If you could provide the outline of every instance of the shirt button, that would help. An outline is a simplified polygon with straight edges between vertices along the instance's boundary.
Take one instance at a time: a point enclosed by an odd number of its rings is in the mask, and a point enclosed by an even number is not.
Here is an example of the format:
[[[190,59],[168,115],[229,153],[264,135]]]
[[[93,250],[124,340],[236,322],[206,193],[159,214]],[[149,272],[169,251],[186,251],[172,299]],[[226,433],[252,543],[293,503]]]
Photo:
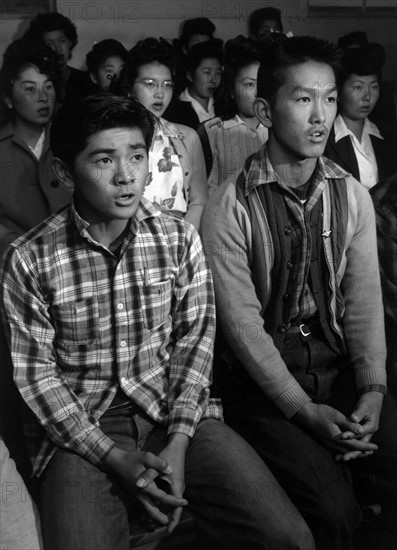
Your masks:
[[[123,310],[124,306],[123,303],[118,303],[117,305],[117,309],[119,310]]]
[[[59,186],[59,181],[57,179],[53,179],[50,184],[51,186],[51,187],[55,188]]]
[[[127,342],[125,340],[121,340],[120,345],[120,347],[125,348],[127,346]]]
[[[286,301],[284,302],[288,301],[289,298],[289,294],[287,293],[285,293],[283,297],[283,301]]]
[[[255,131],[254,130],[251,134],[251,135],[254,139],[256,136],[257,135]]]
[[[126,383],[126,378],[124,377],[121,378],[121,383],[124,384]]]
[[[288,328],[287,325],[284,324],[282,325],[278,328],[278,332],[283,334],[284,333],[286,332]]]
[[[292,231],[290,226],[286,226],[284,229],[284,231],[286,235],[290,235]]]
[[[185,176],[188,176],[189,174],[189,172],[185,172]]]
[[[290,269],[288,270],[292,269],[293,265],[294,264],[290,261],[288,261],[287,264],[287,269]]]

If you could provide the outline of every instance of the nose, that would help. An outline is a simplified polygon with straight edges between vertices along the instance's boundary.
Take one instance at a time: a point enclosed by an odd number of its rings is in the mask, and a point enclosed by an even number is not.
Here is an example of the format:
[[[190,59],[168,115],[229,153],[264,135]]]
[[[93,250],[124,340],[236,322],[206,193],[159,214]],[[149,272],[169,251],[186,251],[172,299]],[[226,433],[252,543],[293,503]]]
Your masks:
[[[128,162],[125,162],[118,165],[118,169],[116,175],[117,183],[120,184],[128,184],[134,180],[134,176],[136,168],[132,163]]]
[[[372,95],[370,90],[369,87],[365,87],[363,91],[363,93],[362,97],[363,101],[369,102],[371,98],[371,94]]]
[[[38,101],[46,103],[49,100],[48,93],[45,87],[42,87],[38,89]]]
[[[313,109],[311,114],[310,121],[313,125],[314,124],[324,123],[326,119],[324,107],[324,106],[322,102],[323,101],[317,100],[313,102]]]
[[[162,98],[164,94],[164,90],[161,84],[158,84],[158,85],[155,90],[155,96],[158,97]]]

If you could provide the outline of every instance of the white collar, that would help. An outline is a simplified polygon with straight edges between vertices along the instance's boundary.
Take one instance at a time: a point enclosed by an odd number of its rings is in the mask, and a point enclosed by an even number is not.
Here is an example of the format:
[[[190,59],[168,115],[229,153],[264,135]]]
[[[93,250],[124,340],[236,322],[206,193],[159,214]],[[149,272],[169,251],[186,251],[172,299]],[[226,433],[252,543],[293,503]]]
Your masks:
[[[335,143],[344,138],[348,136],[352,136],[355,137],[353,133],[347,126],[341,114],[338,114],[334,121]],[[380,139],[384,139],[376,125],[367,118],[366,118],[364,123],[363,134],[372,135]]]

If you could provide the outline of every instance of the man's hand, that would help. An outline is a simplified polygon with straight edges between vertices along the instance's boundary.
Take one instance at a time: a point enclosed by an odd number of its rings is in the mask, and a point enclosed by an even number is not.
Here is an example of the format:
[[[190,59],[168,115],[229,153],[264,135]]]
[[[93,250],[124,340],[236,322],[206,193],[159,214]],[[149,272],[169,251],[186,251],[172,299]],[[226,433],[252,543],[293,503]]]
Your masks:
[[[173,471],[165,458],[159,457],[151,453],[142,451],[126,452],[116,447],[115,446],[107,456],[104,462],[104,467],[116,477],[126,491],[132,495],[138,500],[149,517],[156,522],[165,525],[169,524],[169,519],[167,515],[161,511],[160,507],[165,506],[171,509],[182,509],[182,507],[187,505],[187,501],[172,492],[170,494],[157,486],[154,482],[153,479],[160,476],[166,477],[172,475]],[[154,472],[151,475],[152,479],[148,479],[146,483],[143,477],[148,472]],[[144,481],[140,481],[142,477]]]
[[[350,460],[364,454],[372,454],[373,450],[377,450],[377,446],[370,441],[364,427],[353,413],[350,419],[346,418],[342,413],[327,405],[321,404],[309,403],[303,407],[294,415],[293,420],[300,426],[322,440],[325,445],[330,449],[337,452],[336,460]]]
[[[374,434],[378,429],[379,425],[379,420],[384,397],[382,393],[374,391],[364,393],[360,396],[352,413],[350,416],[350,420],[356,423],[359,423],[362,428],[360,436],[361,441],[369,442]],[[355,451],[337,455],[335,460],[350,460],[360,457],[367,456],[373,453],[368,451],[364,453]],[[341,438],[345,440],[357,438],[357,435],[349,431],[347,431],[342,434]]]
[[[158,472],[152,469],[147,470],[139,477],[139,485],[144,488],[155,480],[159,485],[163,484],[166,490],[164,483],[168,483],[168,490],[170,494],[179,499],[182,499],[185,488],[185,455],[189,442],[188,436],[175,433],[169,437],[167,444],[159,454],[159,458],[165,459],[172,469],[172,473],[161,477],[160,483],[158,480],[160,476]],[[171,509],[169,515],[168,533],[171,533],[179,523],[182,512],[182,505]]]

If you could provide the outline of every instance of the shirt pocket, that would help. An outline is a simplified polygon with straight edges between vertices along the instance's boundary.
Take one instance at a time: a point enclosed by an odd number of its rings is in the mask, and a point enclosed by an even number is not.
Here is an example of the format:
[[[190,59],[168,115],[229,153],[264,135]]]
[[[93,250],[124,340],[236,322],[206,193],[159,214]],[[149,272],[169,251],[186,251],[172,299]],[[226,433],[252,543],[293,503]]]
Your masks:
[[[97,297],[90,297],[71,303],[53,305],[51,312],[56,325],[57,340],[67,345],[91,344],[97,340],[99,331],[99,307]]]
[[[168,319],[171,312],[171,303],[173,280],[168,278],[167,280],[151,281],[141,287],[140,292],[141,310],[144,327],[150,330],[154,330],[164,324]]]

